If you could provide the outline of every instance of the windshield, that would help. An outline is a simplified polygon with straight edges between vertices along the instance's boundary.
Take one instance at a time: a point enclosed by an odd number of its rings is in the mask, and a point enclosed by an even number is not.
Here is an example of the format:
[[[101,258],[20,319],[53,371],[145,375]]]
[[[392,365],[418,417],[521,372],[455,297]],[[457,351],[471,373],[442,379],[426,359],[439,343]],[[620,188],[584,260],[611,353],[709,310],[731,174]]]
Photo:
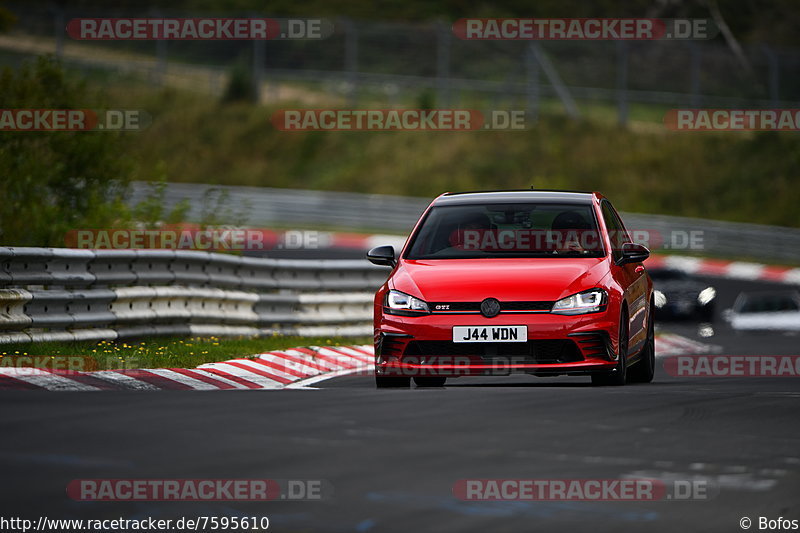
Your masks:
[[[800,304],[798,304],[798,295],[794,292],[788,293],[752,294],[746,294],[740,304],[739,313],[746,313],[777,312],[784,311],[796,311],[800,309]]]
[[[591,204],[549,204],[515,203],[506,204],[439,206],[431,209],[413,238],[405,259],[461,259],[503,257],[604,257],[604,249]]]

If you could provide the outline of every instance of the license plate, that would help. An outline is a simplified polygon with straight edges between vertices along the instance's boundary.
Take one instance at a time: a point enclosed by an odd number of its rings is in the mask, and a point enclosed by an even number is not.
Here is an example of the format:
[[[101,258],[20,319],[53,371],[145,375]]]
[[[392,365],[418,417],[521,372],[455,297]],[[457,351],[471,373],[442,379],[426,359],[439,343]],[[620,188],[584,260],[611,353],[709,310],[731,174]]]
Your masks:
[[[527,342],[527,326],[453,326],[453,343],[499,342]]]

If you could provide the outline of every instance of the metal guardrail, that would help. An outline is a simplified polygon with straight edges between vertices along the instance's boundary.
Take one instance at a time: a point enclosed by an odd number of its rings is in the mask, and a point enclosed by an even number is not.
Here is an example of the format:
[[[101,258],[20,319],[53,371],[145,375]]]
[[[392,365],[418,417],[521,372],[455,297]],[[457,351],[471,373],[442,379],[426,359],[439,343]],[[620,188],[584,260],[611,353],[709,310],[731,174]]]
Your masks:
[[[301,261],[254,258],[192,251],[152,250],[83,250],[36,248],[0,248],[0,343],[88,340],[108,340],[156,335],[214,336],[255,336],[276,334],[370,336],[373,292],[385,279],[387,270],[362,261],[340,260]]]
[[[227,196],[230,203],[251,214],[245,222],[251,226],[321,225],[364,230],[374,230],[407,234],[429,203],[429,199],[386,195],[271,188],[171,183],[164,190],[164,203],[168,209],[186,198],[190,204],[189,218],[197,222],[201,219],[204,200],[214,190]],[[707,256],[754,257],[762,261],[785,262],[800,262],[800,229],[672,216],[623,213],[628,229],[656,232],[663,236],[699,232],[701,249],[695,251]],[[144,182],[134,182],[129,200],[132,205],[144,199],[151,188]],[[676,251],[673,244],[672,249],[662,247],[663,251]],[[656,252],[660,248],[649,243]],[[222,223],[235,223],[231,220]]]

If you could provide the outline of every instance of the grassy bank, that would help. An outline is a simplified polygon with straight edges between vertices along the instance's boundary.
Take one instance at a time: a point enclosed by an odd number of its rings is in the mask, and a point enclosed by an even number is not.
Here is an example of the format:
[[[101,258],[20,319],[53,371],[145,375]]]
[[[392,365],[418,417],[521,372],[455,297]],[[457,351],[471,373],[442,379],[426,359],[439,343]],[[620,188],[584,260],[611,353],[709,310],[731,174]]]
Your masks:
[[[241,103],[222,105],[210,98],[168,90],[160,93],[142,92],[133,97],[114,94],[115,101],[135,101],[151,113],[155,122],[145,131],[131,136],[132,150],[138,162],[138,179],[148,179],[161,174],[174,181],[351,191],[431,197],[445,191],[528,187],[599,190],[611,197],[622,210],[792,226],[800,225],[796,212],[800,194],[797,184],[800,165],[800,137],[791,133],[669,133],[657,122],[638,122],[626,129],[600,117],[572,122],[556,112],[547,115],[526,131],[486,132],[280,132],[271,125],[270,118],[276,108]]]
[[[72,365],[81,370],[97,370],[143,368],[192,368],[205,363],[221,361],[241,357],[248,357],[269,351],[304,346],[334,346],[372,343],[370,338],[340,338],[277,336],[262,338],[219,339],[215,337],[205,338],[153,338],[137,340],[64,343],[9,344],[0,346],[0,368],[14,366],[45,366],[67,369]],[[24,358],[34,358],[31,362]]]

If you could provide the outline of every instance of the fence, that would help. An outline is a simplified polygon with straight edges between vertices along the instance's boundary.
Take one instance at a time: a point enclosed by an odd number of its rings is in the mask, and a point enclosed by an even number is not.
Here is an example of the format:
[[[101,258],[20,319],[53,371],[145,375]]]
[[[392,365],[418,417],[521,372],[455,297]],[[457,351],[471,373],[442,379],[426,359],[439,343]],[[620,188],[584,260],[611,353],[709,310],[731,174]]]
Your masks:
[[[247,224],[253,226],[285,226],[294,224],[306,227],[313,225],[407,234],[430,201],[421,198],[384,195],[268,188],[170,183],[165,189],[164,202],[167,209],[188,198],[190,206],[189,218],[198,221],[202,215],[202,206],[208,203],[205,199],[212,194],[224,194],[229,204],[237,207],[236,213],[248,213]],[[699,234],[699,250],[684,250],[698,252],[703,255],[736,258],[749,257],[764,261],[800,263],[800,229],[672,216],[623,213],[626,226],[631,230],[643,230],[663,236]],[[134,182],[129,199],[132,205],[145,198],[150,189],[146,183]],[[655,251],[680,251],[673,241],[666,240],[661,247],[648,243]],[[234,224],[233,219],[220,222]]]
[[[108,340],[156,335],[197,336],[256,336],[276,333],[310,336],[371,336],[372,294],[385,279],[387,270],[362,261],[299,261],[252,258],[192,251],[130,250],[85,250],[30,248],[0,248],[0,343],[87,340]]]
[[[420,24],[333,20],[334,33],[325,40],[227,41],[120,41],[89,44],[88,51],[65,54],[65,46],[72,43],[63,30],[68,20],[79,17],[111,17],[144,16],[141,12],[116,8],[102,10],[27,3],[8,4],[18,18],[16,29],[20,36],[37,36],[51,42],[51,50],[78,65],[144,74],[153,84],[173,83],[221,94],[232,64],[239,60],[249,71],[259,95],[266,99],[279,97],[278,82],[291,82],[296,87],[289,97],[297,100],[306,91],[316,96],[329,95],[356,107],[361,102],[414,103],[441,107],[470,105],[525,109],[535,116],[542,98],[558,97],[572,116],[580,113],[573,100],[588,104],[603,102],[617,107],[620,122],[626,122],[631,103],[677,106],[743,107],[750,106],[797,107],[800,94],[800,51],[758,45],[744,46],[740,58],[719,41],[559,41],[539,42],[509,41],[463,41],[454,36],[447,22]],[[196,13],[152,10],[146,16],[187,17]],[[6,41],[4,46],[13,50],[15,43]]]

